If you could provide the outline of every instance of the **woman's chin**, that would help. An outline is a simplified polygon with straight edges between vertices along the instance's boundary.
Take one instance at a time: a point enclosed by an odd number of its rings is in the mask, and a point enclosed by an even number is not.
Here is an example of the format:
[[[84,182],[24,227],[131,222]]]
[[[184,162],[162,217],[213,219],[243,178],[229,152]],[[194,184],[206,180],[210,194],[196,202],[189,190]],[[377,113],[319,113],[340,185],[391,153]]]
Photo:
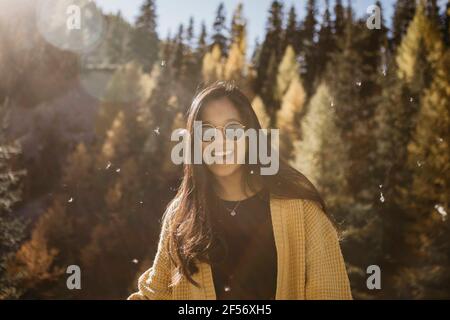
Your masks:
[[[239,164],[213,164],[208,166],[208,168],[213,175],[217,177],[225,177],[230,176],[237,172],[240,169],[241,165]]]

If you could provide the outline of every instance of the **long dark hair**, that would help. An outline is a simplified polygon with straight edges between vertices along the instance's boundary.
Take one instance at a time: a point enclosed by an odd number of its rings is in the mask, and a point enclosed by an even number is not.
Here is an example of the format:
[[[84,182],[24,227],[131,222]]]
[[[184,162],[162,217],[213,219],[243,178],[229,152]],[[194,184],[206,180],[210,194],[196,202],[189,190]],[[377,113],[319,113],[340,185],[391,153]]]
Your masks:
[[[210,215],[216,207],[218,198],[211,187],[213,182],[211,174],[204,164],[184,164],[183,176],[182,181],[177,193],[165,213],[163,218],[168,228],[168,237],[167,248],[171,260],[176,266],[176,272],[172,278],[172,286],[184,276],[192,283],[198,286],[191,276],[198,270],[194,260],[211,263],[210,256],[214,237]],[[312,183],[301,173],[293,168],[284,160],[280,158],[278,174],[272,175],[259,175],[261,164],[243,164],[243,182],[253,191],[257,182],[269,191],[270,195],[277,198],[292,199],[300,198],[314,201],[327,213],[324,201]],[[246,128],[261,129],[260,124],[248,98],[235,86],[233,82],[219,81],[203,89],[195,96],[187,114],[187,131],[194,137],[194,120],[200,120],[200,112],[209,102],[224,98],[229,99],[239,112]]]

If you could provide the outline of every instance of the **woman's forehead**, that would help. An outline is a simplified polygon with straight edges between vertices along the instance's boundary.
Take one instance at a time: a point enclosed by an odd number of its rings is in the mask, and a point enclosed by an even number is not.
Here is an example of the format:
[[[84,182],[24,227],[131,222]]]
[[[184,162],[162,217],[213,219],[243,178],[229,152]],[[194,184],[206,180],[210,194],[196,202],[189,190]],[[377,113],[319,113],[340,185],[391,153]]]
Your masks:
[[[210,123],[217,126],[220,126],[225,124],[231,120],[242,121],[241,117],[239,112],[232,102],[228,99],[224,97],[224,98],[214,100],[209,102],[202,108],[200,116],[201,120],[204,122]]]

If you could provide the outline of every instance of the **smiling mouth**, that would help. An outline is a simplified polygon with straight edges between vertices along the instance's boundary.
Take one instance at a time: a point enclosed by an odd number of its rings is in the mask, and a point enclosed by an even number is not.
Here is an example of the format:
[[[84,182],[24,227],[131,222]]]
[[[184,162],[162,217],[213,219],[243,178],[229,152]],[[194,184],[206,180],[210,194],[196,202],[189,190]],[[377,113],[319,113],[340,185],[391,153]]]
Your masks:
[[[233,152],[233,150],[228,150],[226,151],[217,151],[213,154],[215,155],[213,156],[224,157],[231,155]]]

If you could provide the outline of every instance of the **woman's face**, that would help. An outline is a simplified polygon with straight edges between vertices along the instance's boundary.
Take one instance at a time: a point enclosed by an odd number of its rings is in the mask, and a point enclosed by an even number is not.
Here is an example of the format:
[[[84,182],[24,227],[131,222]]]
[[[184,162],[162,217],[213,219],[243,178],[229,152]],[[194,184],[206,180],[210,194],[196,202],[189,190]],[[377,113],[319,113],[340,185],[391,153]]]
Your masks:
[[[213,150],[212,154],[217,159],[222,156],[222,163],[207,164],[208,170],[217,177],[225,177],[233,175],[242,169],[242,164],[245,158],[245,135],[238,139],[227,140],[222,129],[223,127],[236,128],[243,125],[243,121],[238,111],[232,102],[228,98],[223,98],[209,102],[204,106],[200,116],[204,128],[217,127],[215,138],[213,141],[202,141],[203,158],[209,153],[204,150]]]

